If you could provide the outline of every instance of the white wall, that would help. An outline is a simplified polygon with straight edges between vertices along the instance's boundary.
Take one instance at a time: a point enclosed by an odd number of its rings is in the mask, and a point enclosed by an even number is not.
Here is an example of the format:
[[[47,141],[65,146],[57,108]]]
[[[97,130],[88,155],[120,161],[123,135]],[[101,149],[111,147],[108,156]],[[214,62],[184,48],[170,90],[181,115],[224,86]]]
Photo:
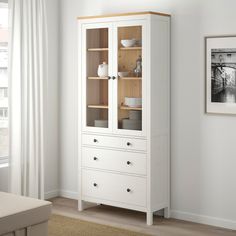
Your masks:
[[[8,167],[0,167],[0,191],[5,192],[9,191],[8,190]]]
[[[59,4],[59,0],[46,0],[46,12],[48,20],[48,36],[49,40],[48,51],[49,60],[48,83],[47,114],[47,124],[48,128],[46,144],[45,169],[45,192],[47,198],[52,197],[58,194],[58,134],[59,136],[58,129],[58,71],[58,47],[59,43],[58,18],[59,9],[58,8]],[[7,191],[8,187],[8,168],[0,168],[0,191]]]
[[[60,49],[60,159],[60,185],[63,194],[71,197],[76,196],[77,189],[76,122],[76,94],[77,72],[77,27],[76,16],[93,15],[106,13],[127,12],[148,10],[172,13],[172,38],[171,42],[172,52],[172,67],[171,71],[172,77],[172,110],[171,124],[172,128],[171,191],[171,200],[172,216],[177,218],[212,224],[236,229],[236,190],[235,186],[236,174],[236,150],[235,146],[236,134],[236,116],[218,115],[205,115],[204,110],[204,36],[209,35],[236,34],[235,24],[236,20],[236,0],[158,0],[146,0],[141,2],[134,0],[107,1],[95,0],[61,0],[61,12],[60,19],[61,29],[60,36],[61,40]]]

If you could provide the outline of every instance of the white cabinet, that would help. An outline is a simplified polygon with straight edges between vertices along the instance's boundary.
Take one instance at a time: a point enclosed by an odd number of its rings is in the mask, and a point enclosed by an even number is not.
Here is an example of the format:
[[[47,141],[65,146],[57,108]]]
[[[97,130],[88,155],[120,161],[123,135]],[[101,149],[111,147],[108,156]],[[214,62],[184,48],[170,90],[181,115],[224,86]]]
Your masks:
[[[78,17],[79,52],[78,56],[79,62],[78,69],[79,77],[78,88],[79,122],[78,129],[79,141],[78,145],[79,155],[79,210],[83,210],[86,201],[105,204],[147,212],[147,223],[152,224],[153,212],[164,209],[165,217],[169,217],[169,166],[170,144],[170,15],[151,12],[136,13],[93,17]]]

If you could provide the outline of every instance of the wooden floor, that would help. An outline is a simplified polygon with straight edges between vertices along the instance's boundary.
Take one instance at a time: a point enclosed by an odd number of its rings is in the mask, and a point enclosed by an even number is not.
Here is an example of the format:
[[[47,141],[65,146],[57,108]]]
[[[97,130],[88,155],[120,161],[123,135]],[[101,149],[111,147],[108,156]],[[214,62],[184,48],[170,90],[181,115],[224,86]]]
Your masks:
[[[63,198],[55,198],[51,200],[53,204],[53,213],[79,219],[112,226],[130,230],[158,236],[236,236],[236,231],[227,230],[220,228],[199,224],[191,223],[183,221],[172,219],[164,219],[160,217],[155,216],[153,226],[147,226],[146,221],[145,214],[139,212],[107,206],[101,205],[87,209],[82,212],[77,212],[77,201],[69,199]]]

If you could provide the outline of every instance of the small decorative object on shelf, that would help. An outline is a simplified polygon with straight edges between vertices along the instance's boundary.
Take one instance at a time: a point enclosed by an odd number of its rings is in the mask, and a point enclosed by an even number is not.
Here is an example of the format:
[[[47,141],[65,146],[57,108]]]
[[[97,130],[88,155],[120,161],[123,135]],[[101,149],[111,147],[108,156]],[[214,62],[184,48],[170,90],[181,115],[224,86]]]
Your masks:
[[[142,128],[142,121],[141,119],[142,115],[141,111],[131,110],[129,112],[129,118],[126,118],[122,120],[122,127],[123,129],[136,130],[141,130]]]
[[[129,113],[129,119],[132,120],[141,120],[142,119],[142,115],[141,111],[130,110]]]
[[[140,77],[142,76],[142,61],[141,54],[138,59],[136,61],[136,67],[134,68],[134,72],[135,76]]]
[[[131,47],[135,46],[135,45],[137,41],[136,39],[123,39],[125,40],[121,40],[122,47],[123,45],[126,49],[126,47]]]
[[[99,77],[107,77],[108,75],[108,64],[105,62],[104,61],[102,65],[101,63],[98,67],[98,69],[97,73]]]
[[[127,77],[129,74],[129,72],[118,72],[118,76],[121,77]]]
[[[142,105],[142,98],[136,97],[138,98],[134,97],[125,97],[125,104],[126,106],[135,108],[136,107],[141,107]]]

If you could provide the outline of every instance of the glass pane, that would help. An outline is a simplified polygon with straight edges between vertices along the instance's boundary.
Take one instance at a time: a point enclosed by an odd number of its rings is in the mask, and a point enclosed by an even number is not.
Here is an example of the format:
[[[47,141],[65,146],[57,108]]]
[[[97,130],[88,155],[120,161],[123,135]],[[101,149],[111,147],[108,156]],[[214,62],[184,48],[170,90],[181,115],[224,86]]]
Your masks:
[[[142,130],[142,26],[133,26],[131,27],[122,27],[118,28],[118,93],[118,129],[135,130]]]
[[[0,16],[1,14],[0,21],[0,161],[7,157],[9,153],[8,152],[8,98],[8,74],[7,70],[8,64],[8,11],[7,4],[2,3],[0,6]]]
[[[87,32],[87,122],[87,126],[96,127],[108,128],[108,75],[108,28],[101,28],[99,29],[88,29]]]

